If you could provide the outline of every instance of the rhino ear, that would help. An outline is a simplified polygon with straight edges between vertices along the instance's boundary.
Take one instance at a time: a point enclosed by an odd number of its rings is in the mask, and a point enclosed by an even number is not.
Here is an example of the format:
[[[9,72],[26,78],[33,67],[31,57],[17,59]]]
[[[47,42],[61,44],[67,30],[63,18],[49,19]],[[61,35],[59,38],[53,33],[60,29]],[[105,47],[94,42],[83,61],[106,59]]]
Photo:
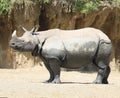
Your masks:
[[[36,25],[35,32],[37,32],[39,28],[39,25]]]
[[[22,31],[27,32],[27,30],[23,27],[21,28],[24,30]]]
[[[37,32],[39,28],[39,25],[37,25],[30,31],[33,32]]]
[[[32,33],[35,31],[35,27],[31,29],[33,30],[29,31]]]
[[[12,36],[13,37],[17,37],[16,32],[16,30],[14,30]]]

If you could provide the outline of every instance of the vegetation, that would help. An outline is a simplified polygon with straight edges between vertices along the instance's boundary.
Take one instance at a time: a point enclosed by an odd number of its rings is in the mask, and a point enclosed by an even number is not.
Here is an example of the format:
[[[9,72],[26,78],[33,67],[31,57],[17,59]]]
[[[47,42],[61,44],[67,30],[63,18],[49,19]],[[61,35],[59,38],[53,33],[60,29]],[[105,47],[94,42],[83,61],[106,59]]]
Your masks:
[[[120,0],[112,0],[113,6],[120,8]]]
[[[24,1],[26,3],[24,4],[29,4],[29,1],[31,0],[0,0],[0,16],[9,15],[10,15],[12,7],[12,4],[15,3],[20,3]],[[49,0],[34,0],[35,2],[36,3],[41,2],[45,3],[49,3],[51,1]]]
[[[74,10],[76,11],[80,11],[81,13],[85,13],[89,11],[90,10],[97,10],[100,4],[100,0],[74,0]]]
[[[114,6],[120,7],[120,0],[65,0],[68,1],[72,2],[73,6],[73,10],[75,11],[78,11],[82,13],[86,13],[90,10],[97,10],[101,3],[101,2],[105,3],[103,2],[108,2]],[[10,14],[11,12],[12,5],[14,2],[19,3],[24,1],[26,4],[29,3],[30,0],[0,0],[0,16],[7,15],[5,14]],[[35,3],[40,3],[41,2],[46,3],[50,3],[51,0],[34,0]]]
[[[34,1],[34,3],[41,3],[41,2],[45,3],[49,3],[51,1],[49,0],[11,0],[11,2],[12,4],[17,3],[19,4],[24,2],[26,5],[30,5],[28,4],[32,1]]]
[[[120,8],[120,0],[70,0],[73,1],[74,7],[73,9],[76,11],[79,11],[83,13],[87,13],[88,11],[93,10],[93,11],[98,9],[101,5],[106,5],[107,6],[108,5],[113,7],[117,7]]]
[[[10,14],[11,10],[10,1],[8,0],[0,0],[0,16],[7,15],[5,14]]]

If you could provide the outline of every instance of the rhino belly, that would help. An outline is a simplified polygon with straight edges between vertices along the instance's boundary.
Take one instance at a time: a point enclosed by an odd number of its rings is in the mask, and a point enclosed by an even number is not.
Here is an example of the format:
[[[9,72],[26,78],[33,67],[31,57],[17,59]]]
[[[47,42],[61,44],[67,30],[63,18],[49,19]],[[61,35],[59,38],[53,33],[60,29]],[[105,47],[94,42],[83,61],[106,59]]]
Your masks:
[[[72,55],[70,56],[69,54],[66,58],[66,61],[65,62],[62,66],[62,67],[67,68],[73,69],[80,68],[86,65],[88,65],[92,63],[94,57],[92,56],[86,56],[88,55],[84,56],[86,55],[82,56],[82,54],[78,55],[80,56],[76,55],[78,56],[74,55],[76,56]]]
[[[66,54],[67,54],[66,57],[64,65],[61,67],[68,68],[79,68],[85,65],[87,65],[92,63],[94,58],[95,58],[96,50],[97,52],[98,44],[100,42],[93,40],[95,39],[88,40],[84,40],[84,41],[80,39],[76,39],[69,41],[65,41],[64,46],[65,44]]]

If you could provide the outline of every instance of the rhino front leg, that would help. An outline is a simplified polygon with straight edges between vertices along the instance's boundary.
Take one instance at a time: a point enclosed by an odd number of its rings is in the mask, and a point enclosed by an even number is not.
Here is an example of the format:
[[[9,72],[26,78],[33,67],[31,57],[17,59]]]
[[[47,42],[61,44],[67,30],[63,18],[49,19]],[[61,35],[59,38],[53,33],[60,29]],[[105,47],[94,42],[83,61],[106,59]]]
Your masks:
[[[61,83],[60,76],[60,69],[61,61],[59,59],[55,58],[52,58],[49,60],[49,64],[52,71],[54,75],[54,79],[53,79],[52,83],[57,83],[55,84]]]
[[[54,76],[53,72],[48,63],[45,63],[45,66],[49,72],[50,76],[50,77],[46,82],[50,83],[51,82],[54,80]]]

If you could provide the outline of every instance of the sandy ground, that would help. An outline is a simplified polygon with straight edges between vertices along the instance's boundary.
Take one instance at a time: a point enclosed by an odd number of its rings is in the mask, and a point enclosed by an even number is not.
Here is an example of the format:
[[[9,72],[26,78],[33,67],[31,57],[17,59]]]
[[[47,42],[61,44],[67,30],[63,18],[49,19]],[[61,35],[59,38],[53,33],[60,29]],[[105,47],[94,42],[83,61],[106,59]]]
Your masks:
[[[72,71],[73,72],[68,72],[62,71],[61,76],[61,78],[62,84],[51,84],[43,83],[44,81],[48,79],[49,75],[47,71],[44,67],[39,67],[37,66],[33,68],[23,69],[18,69],[14,70],[10,69],[11,70],[5,69],[0,69],[0,98],[41,98],[120,98],[120,73],[115,72],[111,72],[109,79],[110,84],[106,85],[98,84],[91,84],[91,83],[96,77],[96,73],[83,73]]]

